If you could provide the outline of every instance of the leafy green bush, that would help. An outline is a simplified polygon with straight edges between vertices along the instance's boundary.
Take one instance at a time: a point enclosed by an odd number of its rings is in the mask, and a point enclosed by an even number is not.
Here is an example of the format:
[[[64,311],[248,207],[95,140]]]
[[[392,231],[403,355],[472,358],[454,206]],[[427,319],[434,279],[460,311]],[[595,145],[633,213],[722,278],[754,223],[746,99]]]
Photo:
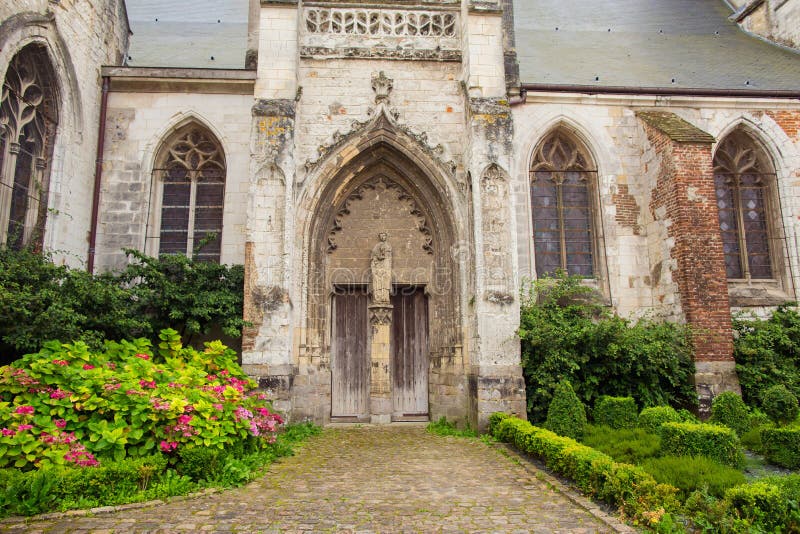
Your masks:
[[[701,422],[697,416],[693,413],[686,409],[679,409],[677,414],[681,417],[681,422],[688,423],[694,423],[696,424]]]
[[[783,384],[796,396],[800,396],[800,314],[788,306],[780,306],[767,321],[739,316],[733,320],[736,368],[745,402],[751,406],[762,405],[762,395],[772,385]]]
[[[663,423],[670,422],[683,422],[682,418],[676,410],[670,406],[658,406],[643,409],[639,415],[638,422],[639,427],[648,432],[655,433],[659,433],[659,428]]]
[[[16,251],[0,245],[0,364],[9,363],[27,353],[39,351],[48,340],[83,341],[94,349],[99,349],[104,339],[154,338],[160,330],[173,327],[179,330],[185,342],[190,343],[193,335],[207,333],[214,327],[222,328],[225,334],[235,338],[241,335],[243,302],[243,268],[190,260],[182,255],[171,255],[156,259],[134,251],[127,251],[134,261],[120,274],[91,275],[83,270],[54,265],[48,257],[26,250]]]
[[[711,494],[717,497],[723,497],[727,489],[746,482],[745,476],[741,471],[721,464],[704,456],[663,456],[665,457],[645,459],[640,466],[654,477],[656,481],[674,486],[681,490],[684,498],[694,490],[705,489]]]
[[[558,434],[576,439],[580,439],[583,435],[584,429],[587,423],[585,408],[582,402],[579,400],[568,381],[563,381],[557,386],[549,407],[545,427]]]
[[[686,456],[705,456],[726,465],[736,468],[743,466],[744,459],[739,440],[735,432],[729,428],[710,424],[676,423],[666,423],[661,426],[661,448],[665,455]]]
[[[750,429],[748,409],[741,397],[735,393],[731,392],[723,392],[716,396],[712,402],[711,415],[710,422],[721,424],[736,431],[740,437]]]
[[[791,426],[779,428],[763,428],[760,432],[763,453],[768,461],[774,464],[792,469],[796,469],[800,468],[800,426]]]
[[[521,451],[542,459],[550,469],[573,480],[582,491],[618,508],[624,517],[635,518],[655,526],[670,512],[676,509],[678,504],[675,498],[677,489],[668,485],[658,483],[647,473],[641,469],[628,464],[614,462],[612,458],[598,451],[547,430],[536,427],[525,421],[503,414],[499,414],[490,421],[491,432],[496,439],[512,444]]]
[[[600,395],[631,396],[642,406],[671,405],[693,407],[698,401],[693,385],[694,366],[689,332],[686,327],[670,323],[644,320],[634,323],[610,314],[606,308],[597,304],[591,289],[583,285],[581,278],[560,273],[554,278],[543,278],[533,282],[529,296],[523,299],[519,332],[522,343],[522,362],[526,382],[529,420],[543,422],[556,385],[565,379],[570,381],[580,399],[591,406]]]
[[[643,429],[613,429],[607,426],[587,425],[582,442],[584,444],[600,451],[612,457],[615,461],[634,464],[638,464],[645,459],[660,456],[660,437]]]
[[[631,397],[615,397],[603,395],[596,402],[593,414],[596,425],[605,425],[615,429],[626,428],[636,428],[638,421],[638,410],[635,400]]]
[[[779,384],[770,387],[764,392],[763,397],[762,407],[764,411],[771,420],[777,424],[786,425],[793,422],[797,417],[800,410],[798,403],[797,397],[783,385]]]
[[[761,525],[771,530],[776,529],[787,522],[788,514],[788,502],[786,496],[780,488],[767,482],[756,482],[739,486],[729,489],[726,493],[726,498],[739,517],[752,524]]]
[[[93,466],[99,461],[146,456],[158,451],[170,454],[185,446],[201,446],[222,450],[253,438],[263,445],[275,440],[275,433],[282,421],[279,415],[270,413],[264,394],[254,390],[255,385],[235,362],[236,354],[219,342],[208,343],[204,352],[182,347],[179,335],[173,330],[164,330],[158,353],[165,363],[156,363],[149,340],[107,342],[102,351],[91,351],[85,343],[65,344],[50,341],[39,353],[27,355],[10,366],[0,368],[0,465],[29,469],[53,465]]]

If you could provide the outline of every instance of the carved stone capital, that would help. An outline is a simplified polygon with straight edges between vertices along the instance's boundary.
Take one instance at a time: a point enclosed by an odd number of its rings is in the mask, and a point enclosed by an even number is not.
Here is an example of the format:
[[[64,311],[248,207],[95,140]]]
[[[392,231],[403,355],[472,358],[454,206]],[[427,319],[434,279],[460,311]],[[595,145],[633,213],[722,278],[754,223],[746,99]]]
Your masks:
[[[375,103],[378,104],[388,102],[390,94],[393,88],[393,80],[385,75],[384,71],[381,71],[377,74],[373,74],[371,80],[372,84],[372,88],[375,93]]]
[[[296,104],[295,100],[289,99],[258,99],[252,109],[252,115],[256,117],[279,117],[294,118],[296,111]]]
[[[380,305],[371,305],[368,307],[370,324],[374,326],[385,325],[390,325],[392,321],[392,315],[393,305],[378,304]]]

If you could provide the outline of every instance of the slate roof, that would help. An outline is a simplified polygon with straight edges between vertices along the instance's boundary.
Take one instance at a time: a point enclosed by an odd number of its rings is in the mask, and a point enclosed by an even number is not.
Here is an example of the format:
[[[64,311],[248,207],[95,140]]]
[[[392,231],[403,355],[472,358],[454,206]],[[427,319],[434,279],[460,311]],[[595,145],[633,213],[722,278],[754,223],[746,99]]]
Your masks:
[[[566,84],[602,87],[617,86],[650,88],[663,87],[700,89],[771,90],[791,90],[800,92],[800,54],[750,36],[728,19],[733,11],[721,0],[514,0],[516,45],[520,69],[520,78],[523,84]]]
[[[162,67],[240,69],[244,68],[247,40],[248,0],[126,0],[131,29],[133,34],[126,64],[133,67]]]

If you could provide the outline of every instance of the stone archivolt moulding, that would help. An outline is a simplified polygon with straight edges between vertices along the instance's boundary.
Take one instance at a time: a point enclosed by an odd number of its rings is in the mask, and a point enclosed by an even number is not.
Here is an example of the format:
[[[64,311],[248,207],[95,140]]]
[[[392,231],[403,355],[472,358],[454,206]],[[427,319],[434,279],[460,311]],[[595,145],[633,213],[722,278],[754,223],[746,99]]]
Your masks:
[[[416,220],[417,228],[425,239],[422,249],[429,254],[433,254],[433,236],[424,214],[419,208],[414,198],[398,184],[383,177],[378,177],[364,183],[349,195],[335,215],[332,226],[328,234],[327,254],[331,253],[337,249],[336,236],[343,228],[342,222],[345,217],[350,214],[350,207],[355,200],[363,200],[365,191],[379,189],[395,191],[398,202],[404,202],[408,204],[409,212]]]
[[[461,61],[460,24],[460,15],[457,9],[404,9],[377,7],[308,6],[303,9],[303,35],[300,51],[302,57],[377,57],[389,59],[456,61]]]

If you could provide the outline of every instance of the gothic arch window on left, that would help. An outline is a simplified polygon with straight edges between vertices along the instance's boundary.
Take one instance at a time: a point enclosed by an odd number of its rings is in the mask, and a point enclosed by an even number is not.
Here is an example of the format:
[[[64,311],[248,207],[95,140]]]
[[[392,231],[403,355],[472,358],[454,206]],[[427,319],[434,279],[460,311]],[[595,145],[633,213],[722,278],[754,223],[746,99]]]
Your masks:
[[[544,138],[536,148],[530,170],[530,183],[535,261],[537,277],[541,277],[560,269],[570,274],[589,278],[596,276],[596,236],[594,218],[594,202],[597,172],[594,164],[587,151],[562,128],[558,128]]]
[[[37,248],[41,246],[46,218],[50,170],[58,119],[58,99],[54,73],[46,48],[37,44],[31,44],[19,51],[12,59],[7,69],[0,94],[0,244],[5,244],[12,248],[32,247]]]
[[[154,182],[158,188],[160,205],[158,227],[158,254],[183,254],[198,260],[220,262],[226,173],[226,166],[224,154],[221,144],[209,130],[195,123],[179,128],[165,143],[160,151],[154,171]]]
[[[775,191],[776,174],[767,154],[745,131],[738,130],[723,138],[714,157],[714,169],[716,192],[727,279],[764,280],[779,278],[779,270],[775,255],[781,250],[778,230],[773,223],[780,220]]]

